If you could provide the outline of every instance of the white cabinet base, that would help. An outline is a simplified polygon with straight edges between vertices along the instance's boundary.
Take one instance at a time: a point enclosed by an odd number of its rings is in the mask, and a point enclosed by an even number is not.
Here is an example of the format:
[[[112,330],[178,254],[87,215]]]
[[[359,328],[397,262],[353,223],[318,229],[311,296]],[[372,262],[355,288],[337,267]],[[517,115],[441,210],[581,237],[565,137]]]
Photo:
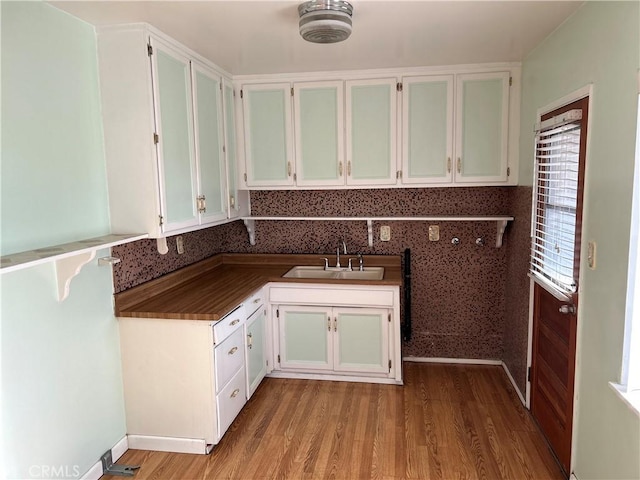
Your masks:
[[[350,376],[340,375],[333,372],[329,374],[301,373],[296,373],[277,370],[273,370],[272,372],[266,375],[266,377],[273,378],[278,378],[318,380],[323,380],[347,382],[368,383],[399,385],[404,385],[400,375],[398,375],[399,378],[382,378],[374,376],[369,377],[361,374],[357,376]]]
[[[128,449],[160,451],[177,453],[200,454],[209,454],[214,445],[208,444],[202,439],[179,438],[138,435],[128,435]]]

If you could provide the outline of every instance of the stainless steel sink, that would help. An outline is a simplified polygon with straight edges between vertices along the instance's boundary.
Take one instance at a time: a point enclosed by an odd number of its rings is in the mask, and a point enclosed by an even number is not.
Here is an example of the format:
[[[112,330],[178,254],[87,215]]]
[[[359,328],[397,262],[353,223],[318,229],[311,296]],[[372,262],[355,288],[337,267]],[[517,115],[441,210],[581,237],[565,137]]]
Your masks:
[[[336,269],[329,269],[325,270],[323,266],[295,266],[282,276],[286,278],[298,278],[321,279],[339,279],[362,280],[381,280],[384,276],[384,267],[365,267],[362,271],[358,270]]]

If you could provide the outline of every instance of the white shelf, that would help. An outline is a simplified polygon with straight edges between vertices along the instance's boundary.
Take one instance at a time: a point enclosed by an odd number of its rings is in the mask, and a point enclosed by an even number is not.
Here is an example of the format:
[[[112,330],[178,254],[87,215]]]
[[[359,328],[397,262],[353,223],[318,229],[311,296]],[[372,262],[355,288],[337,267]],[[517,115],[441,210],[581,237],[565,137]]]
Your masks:
[[[422,216],[400,217],[297,217],[275,216],[252,216],[250,217],[242,217],[248,233],[251,245],[255,245],[255,221],[364,221],[367,223],[368,235],[368,243],[369,247],[373,247],[373,222],[386,221],[384,222],[399,221],[443,222],[459,221],[470,222],[496,222],[497,226],[496,241],[496,249],[502,246],[504,232],[509,221],[513,221],[515,217],[509,216]]]
[[[3,274],[50,262],[55,262],[58,285],[58,298],[61,302],[68,296],[71,279],[79,273],[82,267],[94,259],[97,251],[103,249],[147,238],[149,234],[111,234],[107,235],[29,251],[21,252],[0,257],[0,274]]]

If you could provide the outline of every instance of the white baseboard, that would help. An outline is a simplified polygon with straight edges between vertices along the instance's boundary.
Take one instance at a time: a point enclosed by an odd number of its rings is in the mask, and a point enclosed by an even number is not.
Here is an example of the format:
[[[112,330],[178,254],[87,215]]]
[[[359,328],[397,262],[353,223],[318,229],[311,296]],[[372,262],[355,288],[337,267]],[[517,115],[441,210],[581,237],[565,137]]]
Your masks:
[[[507,366],[504,362],[501,362],[502,366],[518,396],[524,406],[526,407],[526,402],[524,397],[522,393],[518,387]]]
[[[424,363],[466,364],[489,365],[502,365],[502,361],[500,360],[471,359],[452,358],[436,357],[414,357],[411,356],[407,357],[403,357],[403,361],[411,362]]]
[[[195,439],[185,438],[133,435],[128,435],[128,445],[130,449],[136,449],[180,453],[203,454],[208,454],[211,450],[212,446],[206,444],[205,439]]]
[[[265,376],[271,378],[294,379],[324,380],[344,382],[371,383],[380,384],[403,385],[403,382],[394,378],[367,377],[363,376],[353,376],[333,375],[309,373],[296,373],[274,370]]]
[[[126,434],[122,439],[115,444],[111,449],[113,462],[116,462],[128,449],[128,440]],[[98,480],[102,477],[103,473],[102,463],[100,459],[99,461],[92,466],[81,478],[81,480]]]

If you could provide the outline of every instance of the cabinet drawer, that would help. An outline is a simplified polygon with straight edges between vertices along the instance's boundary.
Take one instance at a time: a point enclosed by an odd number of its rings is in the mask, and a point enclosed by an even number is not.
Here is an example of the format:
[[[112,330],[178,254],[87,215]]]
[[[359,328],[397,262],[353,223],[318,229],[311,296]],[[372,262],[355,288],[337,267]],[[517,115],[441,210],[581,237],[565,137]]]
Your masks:
[[[243,366],[225,387],[216,397],[218,420],[218,438],[222,437],[237,415],[241,410],[246,402],[246,385],[245,370]]]
[[[261,289],[256,292],[251,296],[244,302],[245,312],[246,316],[249,317],[260,307],[263,305],[264,301],[263,294],[263,290]]]
[[[214,363],[216,383],[216,392],[220,392],[228,382],[239,369],[243,366],[245,353],[244,348],[244,331],[242,328],[237,330],[223,342],[214,348]]]
[[[213,325],[214,341],[215,345],[218,345],[224,341],[229,335],[242,326],[246,319],[246,315],[244,305],[238,307]]]

